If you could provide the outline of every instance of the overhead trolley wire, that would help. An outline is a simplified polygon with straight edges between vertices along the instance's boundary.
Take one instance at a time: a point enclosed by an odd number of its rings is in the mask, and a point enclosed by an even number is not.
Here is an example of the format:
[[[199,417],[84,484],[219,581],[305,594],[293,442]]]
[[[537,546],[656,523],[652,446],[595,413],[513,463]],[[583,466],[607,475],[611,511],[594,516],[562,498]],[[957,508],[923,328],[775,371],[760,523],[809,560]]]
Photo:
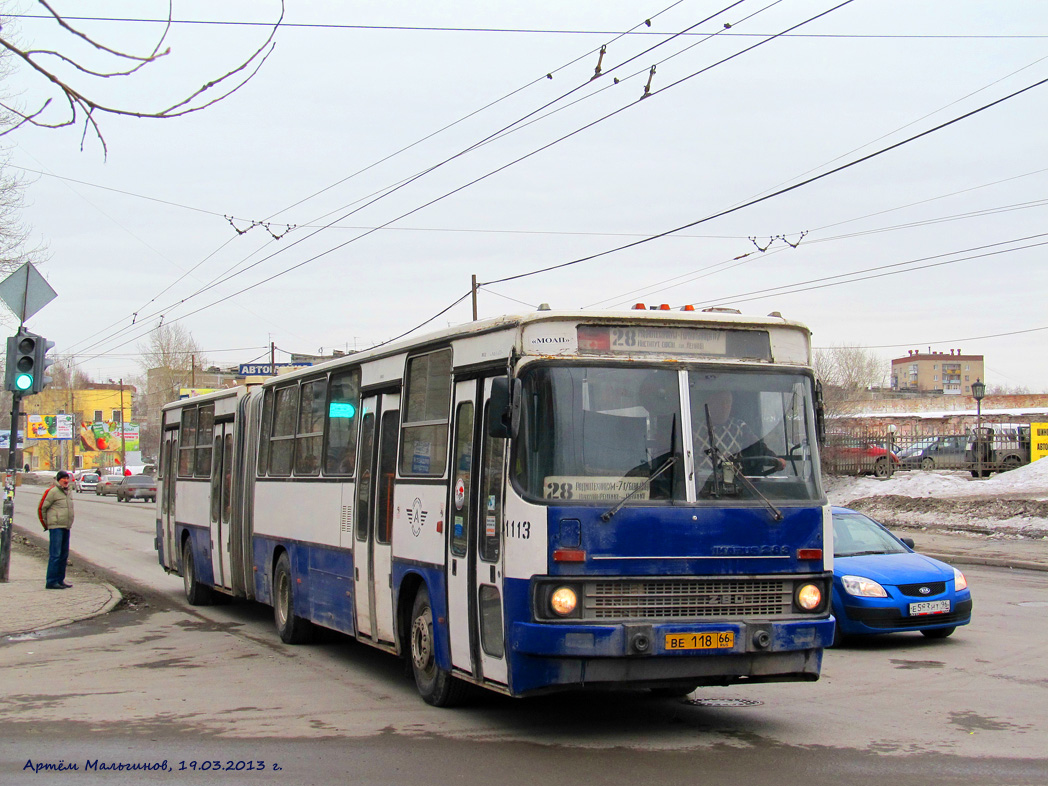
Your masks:
[[[496,100],[456,121],[424,137],[394,153],[368,166],[328,187],[319,191],[314,193],[311,197],[307,197],[297,202],[292,205],[281,210],[276,213],[272,214],[273,217],[288,210],[327,190],[340,184],[366,171],[396,155],[424,141],[441,132],[450,128],[458,123],[463,121],[508,98],[535,84],[551,75],[551,74],[568,67],[586,57],[590,56],[598,50],[590,50],[590,51],[549,72],[544,76],[534,80]],[[279,251],[264,258],[258,262],[239,272],[245,272],[260,263],[266,261],[276,255],[293,247],[299,243],[312,237],[319,232],[329,228],[339,221],[343,220],[350,215],[374,203],[378,199],[376,199],[356,210],[349,213],[322,227],[315,232],[309,234],[305,237],[295,241],[296,242],[290,244]],[[395,188],[397,189],[428,173],[459,156],[463,155],[466,153],[482,144],[493,136],[500,134],[505,132],[507,128],[511,128],[513,124],[512,125],[502,129],[494,135],[490,135],[489,137],[477,144],[467,148],[454,156],[416,175],[412,178],[409,178],[389,188]],[[222,278],[223,274],[219,274],[209,282],[202,289],[198,289],[196,292],[192,293],[181,301],[171,304],[166,308],[161,310],[168,310],[171,308],[176,307],[187,300],[225,282],[228,278]],[[210,254],[203,260],[169,285],[160,293],[148,302],[151,302],[173,286],[185,279],[185,277],[214,255],[219,250],[223,247],[228,244],[228,241]],[[676,0],[678,1],[671,4],[656,14],[647,18],[647,22],[665,13],[677,5],[684,1],[682,0]],[[375,192],[370,196],[374,196],[377,194],[382,195],[377,198],[381,198],[393,192],[392,191],[382,192],[387,190],[382,188],[379,192]],[[123,330],[113,335],[99,340],[96,344],[108,340],[124,331]],[[538,110],[537,111],[549,106],[557,101],[561,100],[564,96],[556,99],[552,102],[549,102]],[[245,259],[238,263],[232,268],[227,269],[227,272],[230,272],[247,260]],[[746,0],[737,0],[731,5],[727,7],[730,8]],[[626,34],[621,34],[607,43],[611,43]],[[156,312],[145,318],[150,318],[159,314],[161,312]],[[716,17],[714,15],[702,21],[704,22]],[[633,28],[635,29],[646,23],[642,22]],[[645,51],[650,51],[660,45],[660,44]],[[535,112],[533,112],[523,118],[525,119]],[[365,236],[371,233],[365,233],[359,237]],[[564,95],[570,95],[574,90],[569,92]],[[97,333],[87,338],[93,338]],[[126,325],[126,329],[132,327]],[[581,86],[574,89],[581,89]],[[114,323],[114,326],[120,323]],[[673,40],[671,38],[666,40]],[[136,315],[132,314],[131,317]],[[365,197],[366,199],[371,197]]]
[[[464,27],[429,25],[378,25],[335,23],[283,22],[281,27],[302,29],[413,32],[561,35],[634,35],[657,36],[670,34],[649,29],[628,31],[590,30],[563,28],[549,28]],[[798,38],[897,40],[1036,40],[1048,38],[1045,34],[918,34],[816,33],[795,33],[788,36]],[[269,26],[266,22],[256,21],[203,19],[176,19],[166,20],[136,17],[62,16],[67,21],[143,23],[195,26]],[[27,14],[3,14],[7,19],[52,20],[52,15]],[[738,37],[764,37],[770,33],[750,33],[731,31],[730,35]],[[704,31],[697,31],[688,35],[705,35]]]
[[[484,283],[491,284],[519,279],[583,263],[647,243],[739,211],[798,189],[877,157],[946,128],[1043,85],[1048,82],[1046,78],[920,133],[795,184],[694,221],[640,240],[570,261],[492,280]]]
[[[321,257],[340,249],[416,212],[465,189],[575,134],[607,119],[634,104],[630,104],[583,127],[557,140],[436,198],[373,229],[367,231],[349,240],[238,291],[211,303],[206,308],[225,301],[298,268]],[[194,297],[226,282],[235,276],[239,275],[311,238],[342,220],[375,202],[377,199],[346,214],[324,226],[244,268],[223,278],[217,278],[204,287],[162,310],[166,311],[183,304]],[[435,165],[398,184],[395,188],[381,195],[385,196],[418,179],[441,166],[475,149],[497,135],[505,132],[517,124],[590,84],[592,79],[572,89],[491,135]],[[602,73],[603,77],[634,59],[667,43],[672,38],[650,47],[639,55],[632,57]],[[696,24],[702,24],[747,0],[736,0],[729,5]],[[115,334],[99,340],[96,344],[115,338],[132,327],[128,326]],[[148,319],[161,313],[157,310],[143,319]],[[768,41],[764,41],[744,50],[748,51]],[[807,20],[789,29],[795,29],[811,20]],[[854,1],[846,0],[840,7]],[[199,309],[190,314],[198,313]]]
[[[778,296],[792,294],[862,281],[953,264],[1048,245],[1048,239],[1015,248],[1004,249],[912,267],[908,267],[924,261],[943,258],[1004,245],[1018,243],[1039,238],[1048,237],[1048,233],[1041,233],[1020,238],[920,258],[903,262],[892,263],[834,275],[742,293],[738,295],[721,297],[693,303],[694,306],[716,304],[747,302],[774,295]],[[861,274],[877,272],[876,275],[867,275],[842,281],[836,280]],[[907,270],[891,270],[906,266]]]

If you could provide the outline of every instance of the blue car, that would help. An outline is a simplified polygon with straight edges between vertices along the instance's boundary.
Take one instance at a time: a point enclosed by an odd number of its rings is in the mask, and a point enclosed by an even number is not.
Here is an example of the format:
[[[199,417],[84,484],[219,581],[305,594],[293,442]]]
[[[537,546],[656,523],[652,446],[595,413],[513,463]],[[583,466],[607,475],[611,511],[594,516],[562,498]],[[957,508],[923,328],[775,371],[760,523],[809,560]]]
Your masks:
[[[957,627],[971,622],[972,600],[965,577],[960,571],[942,562],[915,552],[912,539],[898,539],[881,525],[863,514],[846,508],[834,507],[832,511],[834,530],[834,569],[832,609],[837,622],[834,644],[839,643],[844,636],[879,634],[903,631],[919,631],[927,637],[937,639],[949,637]]]

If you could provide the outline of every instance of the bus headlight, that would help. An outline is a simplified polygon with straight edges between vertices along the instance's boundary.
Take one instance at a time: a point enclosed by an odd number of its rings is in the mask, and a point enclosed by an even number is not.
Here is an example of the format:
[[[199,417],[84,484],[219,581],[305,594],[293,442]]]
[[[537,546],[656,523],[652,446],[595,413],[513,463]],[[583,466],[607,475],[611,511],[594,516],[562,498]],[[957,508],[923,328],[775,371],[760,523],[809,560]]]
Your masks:
[[[577,596],[575,591],[569,587],[559,587],[551,593],[549,600],[550,607],[554,613],[560,616],[568,616],[574,611],[577,605]]]
[[[888,597],[887,593],[880,584],[868,578],[857,576],[843,576],[841,580],[845,591],[849,594],[858,597]]]
[[[823,593],[821,588],[815,584],[808,583],[800,586],[795,595],[797,605],[801,608],[807,611],[813,611],[821,606],[823,598]]]

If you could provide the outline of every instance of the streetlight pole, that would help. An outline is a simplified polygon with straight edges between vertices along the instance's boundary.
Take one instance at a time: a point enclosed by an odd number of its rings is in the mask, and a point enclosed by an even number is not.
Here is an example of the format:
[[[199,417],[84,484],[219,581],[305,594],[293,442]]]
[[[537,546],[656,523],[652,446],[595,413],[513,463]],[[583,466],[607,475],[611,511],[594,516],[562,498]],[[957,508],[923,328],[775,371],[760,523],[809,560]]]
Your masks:
[[[983,436],[981,430],[981,401],[985,395],[985,385],[978,377],[976,383],[972,383],[971,390],[972,394],[976,401],[977,405],[977,421],[974,444],[976,452],[976,464],[977,472],[976,477],[982,478],[983,448]]]

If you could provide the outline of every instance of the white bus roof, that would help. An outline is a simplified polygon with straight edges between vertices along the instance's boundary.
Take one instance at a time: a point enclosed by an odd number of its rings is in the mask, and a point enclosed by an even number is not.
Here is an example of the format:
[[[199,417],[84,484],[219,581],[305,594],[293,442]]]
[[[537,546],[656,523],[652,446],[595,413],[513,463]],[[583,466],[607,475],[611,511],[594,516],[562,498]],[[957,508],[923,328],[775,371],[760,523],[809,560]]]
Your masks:
[[[437,345],[464,338],[513,329],[522,331],[534,324],[558,322],[601,324],[621,322],[630,322],[655,327],[661,325],[705,327],[766,329],[779,328],[802,333],[806,344],[811,332],[803,323],[788,320],[778,315],[756,316],[723,312],[655,310],[618,311],[559,311],[545,310],[478,320],[391,343],[337,358],[310,367],[298,369],[266,380],[265,385],[269,386],[327,369],[399,354],[432,344]],[[807,363],[810,358],[799,361],[795,358],[783,362]],[[217,394],[208,394],[202,401]],[[533,354],[553,354],[537,351]]]

